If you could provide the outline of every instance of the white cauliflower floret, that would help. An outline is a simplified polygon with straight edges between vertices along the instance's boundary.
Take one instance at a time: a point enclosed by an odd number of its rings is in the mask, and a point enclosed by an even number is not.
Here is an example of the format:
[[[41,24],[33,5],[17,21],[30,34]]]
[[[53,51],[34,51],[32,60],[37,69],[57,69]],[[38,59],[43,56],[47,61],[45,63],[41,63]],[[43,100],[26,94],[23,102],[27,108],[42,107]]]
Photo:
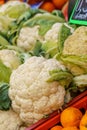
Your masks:
[[[19,36],[17,40],[17,46],[18,46],[25,50],[31,50],[34,46],[37,40],[41,41],[42,39],[40,35],[39,34],[39,26],[36,26],[32,27],[23,27],[20,31]]]
[[[17,1],[10,1],[5,4],[3,4],[0,8],[0,14],[2,11],[2,14],[5,10],[6,12],[6,9],[12,7],[10,6],[14,6],[18,5],[23,4],[27,7],[29,7],[29,5],[25,3],[23,3],[19,1],[15,0]]]
[[[77,28],[72,35],[67,38],[64,44],[63,54],[74,55],[87,55],[87,27],[83,26],[82,26],[78,28]]]
[[[45,41],[50,41],[51,40],[57,42],[58,40],[58,34],[62,25],[62,23],[55,23],[49,31],[47,31],[47,33],[45,35]]]
[[[71,27],[66,23],[55,23],[55,25],[54,23],[52,27],[48,32],[47,30],[47,34],[46,32],[44,39],[45,37],[45,41],[53,41],[58,42],[58,36],[61,28],[63,24],[68,28],[69,28],[71,33],[73,33],[74,29]]]
[[[8,67],[12,69],[16,69],[21,63],[20,60],[17,55],[15,51],[14,50],[2,49],[4,50],[0,50],[0,59],[2,60],[3,64],[4,64]]]
[[[10,82],[9,95],[12,101],[12,106],[15,111],[20,115],[20,117],[24,123],[25,122],[28,125],[30,125],[36,122],[42,118],[46,115],[60,108],[61,108],[64,103],[65,90],[64,86],[61,86],[57,81],[51,82],[47,82],[47,79],[50,77],[49,72],[51,70],[60,68],[59,69],[65,70],[65,67],[62,65],[55,59],[46,59],[42,57],[38,57],[32,56],[34,57],[29,58],[26,62],[18,67],[18,69],[14,70],[10,78]]]
[[[0,130],[20,130],[20,128],[23,123],[19,117],[18,114],[13,111],[14,110],[2,111],[0,109]]]

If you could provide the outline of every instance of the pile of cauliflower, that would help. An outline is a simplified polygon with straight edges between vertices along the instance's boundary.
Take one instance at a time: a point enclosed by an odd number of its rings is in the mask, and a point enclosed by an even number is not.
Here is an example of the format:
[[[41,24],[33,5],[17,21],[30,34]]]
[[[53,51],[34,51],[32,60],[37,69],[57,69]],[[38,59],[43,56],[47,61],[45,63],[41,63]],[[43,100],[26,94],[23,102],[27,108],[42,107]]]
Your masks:
[[[7,5],[3,5],[0,9],[0,18],[3,22],[0,22],[1,27],[0,30],[1,31],[0,38],[0,95],[4,96],[3,101],[0,96],[0,130],[23,130],[37,122],[41,119],[46,117],[50,114],[56,110],[62,109],[63,105],[71,100],[71,96],[69,92],[67,95],[67,88],[69,88],[71,84],[77,87],[79,86],[82,87],[87,85],[87,56],[87,27],[83,26],[76,28],[76,29],[65,22],[64,19],[54,16],[46,12],[40,10],[36,11],[31,11],[29,6],[20,2],[15,1],[17,2],[13,4],[8,3]],[[6,17],[10,21],[4,27],[3,21],[6,23],[3,18]],[[13,13],[12,10],[12,6],[16,10],[16,6],[20,5],[20,9]],[[21,15],[23,6],[25,13]],[[6,100],[10,100],[9,104],[6,104]],[[47,21],[47,25],[43,24]],[[5,107],[3,107],[3,103],[5,103]],[[39,11],[39,14],[35,13]],[[5,81],[5,76],[7,78]],[[9,85],[6,87],[5,85]],[[85,81],[85,83],[82,82]]]

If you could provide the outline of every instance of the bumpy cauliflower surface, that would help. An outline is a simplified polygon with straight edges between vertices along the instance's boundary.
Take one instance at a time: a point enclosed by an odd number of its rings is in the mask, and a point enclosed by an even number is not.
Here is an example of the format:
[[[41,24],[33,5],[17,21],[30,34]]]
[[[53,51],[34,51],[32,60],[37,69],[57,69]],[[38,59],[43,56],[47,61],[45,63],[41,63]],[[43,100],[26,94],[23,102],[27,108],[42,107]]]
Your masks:
[[[21,65],[15,70],[13,72],[11,76],[10,81],[9,95],[12,101],[12,106],[14,110],[18,113],[22,121],[24,122],[29,126],[36,122],[42,118],[46,115],[62,107],[63,103],[64,105],[65,88],[58,83],[57,81],[51,82],[47,82],[47,79],[50,77],[49,72],[51,70],[60,68],[59,69],[65,70],[65,67],[59,63],[56,59],[46,59],[42,57],[38,57],[32,56],[34,57],[29,58],[25,63]]]
[[[32,49],[34,46],[37,40],[41,41],[42,39],[40,35],[39,34],[39,26],[36,26],[32,27],[23,27],[20,31],[19,36],[17,40],[17,46],[18,46],[27,51]]]
[[[78,28],[77,28],[73,34],[67,38],[64,44],[63,54],[74,55],[86,55],[87,53],[87,27],[83,26],[82,26]]]
[[[58,42],[58,32],[59,32],[62,25],[62,23],[55,23],[49,31],[47,31],[47,33],[45,35],[45,41],[50,41],[51,40],[57,42]]]
[[[7,111],[1,111],[0,109],[0,130],[20,130],[21,126],[23,123],[20,119],[17,113],[16,113],[12,110],[11,109]]]
[[[18,58],[17,54],[14,50],[2,49],[4,50],[0,50],[0,58],[4,64],[8,67],[12,69],[16,69],[21,63],[19,58]]]

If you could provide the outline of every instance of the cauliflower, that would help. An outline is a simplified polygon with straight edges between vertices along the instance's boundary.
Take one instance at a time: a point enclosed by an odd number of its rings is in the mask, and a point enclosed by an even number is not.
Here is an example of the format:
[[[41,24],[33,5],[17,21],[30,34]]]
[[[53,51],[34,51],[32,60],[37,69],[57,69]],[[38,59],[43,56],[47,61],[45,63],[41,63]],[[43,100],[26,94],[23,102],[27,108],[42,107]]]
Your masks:
[[[23,123],[20,119],[17,113],[16,113],[12,110],[11,109],[7,111],[1,111],[0,109],[0,130],[6,130],[4,129],[9,130],[21,130],[21,126]]]
[[[57,23],[53,24],[53,25],[49,31],[47,31],[46,35],[45,33],[44,39],[45,39],[42,46],[42,50],[44,51],[46,55],[52,58],[53,57],[59,52],[62,52],[64,42],[69,35],[71,34],[74,29],[65,23]]]
[[[87,27],[83,26],[82,26],[80,27],[79,27],[75,30],[73,34],[66,39],[64,43],[64,47],[62,53],[61,59],[65,65],[71,72],[72,74],[76,76],[76,75],[87,74]]]
[[[47,81],[47,80],[50,76],[49,71],[55,69],[60,69],[65,70],[65,67],[61,64],[55,59],[46,59],[42,57],[38,57],[34,56],[26,60],[24,64],[20,65],[17,69],[13,71],[11,77],[10,76],[10,81],[9,96],[12,101],[12,106],[14,110],[14,111],[18,113],[21,119],[24,123],[29,126],[36,122],[42,118],[46,115],[49,114],[58,109],[61,108],[64,103],[65,90],[64,86],[60,85],[58,81],[48,82]]]
[[[0,50],[0,59],[2,60],[3,64],[4,64],[8,67],[12,69],[16,69],[21,63],[19,58],[17,56],[16,52],[12,50],[4,49],[2,50]]]
[[[67,38],[64,44],[63,54],[72,55],[87,55],[87,27],[83,26],[82,26],[78,28],[77,28],[72,35]]]
[[[48,32],[46,33],[44,39],[45,37],[45,41],[50,41],[51,40],[57,42],[58,42],[58,34],[62,25],[62,23],[55,23],[50,30],[46,31]]]
[[[39,26],[36,26],[32,27],[23,27],[20,31],[19,36],[17,40],[17,46],[21,47],[23,49],[29,51],[27,50],[31,50],[34,46],[37,40],[42,41],[42,39],[40,35],[39,34]]]
[[[22,4],[26,5],[28,8],[28,4],[23,3],[19,1],[10,1],[0,7],[0,14],[2,11],[2,13],[6,11],[6,9],[12,7],[10,6],[14,6]]]
[[[12,19],[16,19],[19,18],[20,15],[29,9],[29,5],[25,3],[18,1],[10,1],[0,7],[0,15],[4,15],[7,16]]]

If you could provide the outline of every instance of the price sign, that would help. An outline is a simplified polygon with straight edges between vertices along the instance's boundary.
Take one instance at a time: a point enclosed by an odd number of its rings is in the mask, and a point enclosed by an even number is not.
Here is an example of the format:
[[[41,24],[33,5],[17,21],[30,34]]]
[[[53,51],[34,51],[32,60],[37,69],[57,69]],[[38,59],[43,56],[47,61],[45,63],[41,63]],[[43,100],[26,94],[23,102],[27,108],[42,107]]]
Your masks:
[[[87,0],[77,0],[77,1],[74,8],[69,21],[71,23],[85,25],[87,25]]]

